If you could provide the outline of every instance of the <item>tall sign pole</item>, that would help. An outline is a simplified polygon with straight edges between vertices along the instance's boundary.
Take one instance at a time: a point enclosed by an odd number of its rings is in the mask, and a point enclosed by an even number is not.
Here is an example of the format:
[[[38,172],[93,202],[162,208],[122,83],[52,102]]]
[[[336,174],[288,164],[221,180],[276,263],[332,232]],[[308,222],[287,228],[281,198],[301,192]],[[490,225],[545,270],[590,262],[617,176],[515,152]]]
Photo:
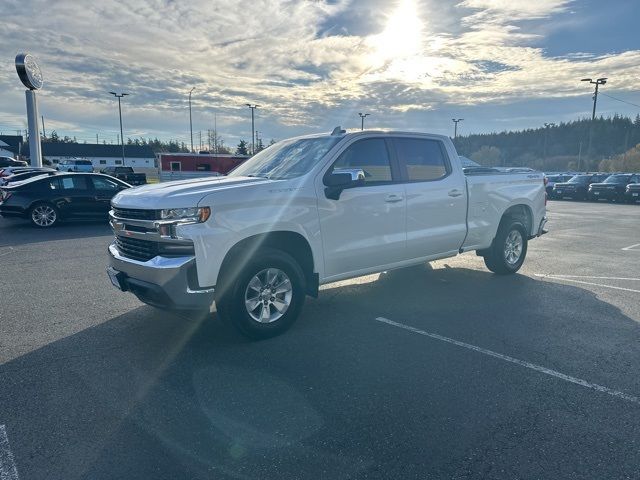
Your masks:
[[[42,87],[43,83],[43,77],[40,69],[35,59],[32,55],[25,53],[16,55],[15,64],[19,78],[27,88],[25,92],[29,135],[29,140],[30,162],[31,166],[42,167],[42,159],[40,135],[38,122],[39,118],[38,112],[36,91]]]

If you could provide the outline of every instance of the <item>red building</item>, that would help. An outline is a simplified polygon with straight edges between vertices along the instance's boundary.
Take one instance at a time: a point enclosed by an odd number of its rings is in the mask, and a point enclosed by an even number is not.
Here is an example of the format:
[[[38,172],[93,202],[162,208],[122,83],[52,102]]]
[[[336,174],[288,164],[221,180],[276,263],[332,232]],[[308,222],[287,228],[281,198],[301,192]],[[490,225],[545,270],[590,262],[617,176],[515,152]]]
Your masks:
[[[212,172],[217,172],[220,174],[225,174],[249,158],[248,156],[242,156],[230,154],[203,154],[181,153],[160,153],[158,157],[161,173],[166,172],[197,172],[201,173]]]

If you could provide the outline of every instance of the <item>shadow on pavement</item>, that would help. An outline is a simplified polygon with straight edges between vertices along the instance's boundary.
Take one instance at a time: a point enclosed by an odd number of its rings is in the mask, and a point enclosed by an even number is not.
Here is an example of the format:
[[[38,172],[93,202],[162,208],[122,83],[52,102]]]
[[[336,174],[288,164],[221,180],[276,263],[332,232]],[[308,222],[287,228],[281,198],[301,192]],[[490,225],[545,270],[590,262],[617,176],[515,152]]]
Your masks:
[[[41,229],[34,227],[26,220],[11,218],[4,218],[0,216],[0,247],[15,246],[27,244],[61,240],[77,239],[107,235],[112,235],[112,232],[107,222],[103,221],[70,221],[62,223],[49,229]]]
[[[585,415],[600,418],[609,425],[603,430],[592,419],[573,419],[582,391],[575,397],[549,394],[547,383],[529,380],[526,372],[515,369],[512,377],[479,380],[475,368],[486,361],[375,322],[378,315],[607,384],[638,391],[636,349],[640,336],[637,323],[581,288],[543,282],[519,275],[506,278],[468,269],[417,267],[359,279],[360,283],[327,287],[316,300],[309,299],[300,321],[284,336],[256,343],[245,341],[214,318],[183,318],[144,306],[46,346],[0,366],[0,424],[6,424],[21,478],[107,479],[126,478],[400,478],[481,477],[487,463],[501,469],[508,478],[535,476],[536,468],[553,470],[555,477],[612,478],[626,472],[630,477],[640,458],[628,439],[638,434],[638,419],[625,416],[627,406],[613,400],[612,412],[586,398]],[[531,393],[540,395],[539,405],[528,404]],[[534,424],[516,424],[534,418]],[[589,313],[577,318],[577,310]],[[415,365],[426,366],[419,374]]]

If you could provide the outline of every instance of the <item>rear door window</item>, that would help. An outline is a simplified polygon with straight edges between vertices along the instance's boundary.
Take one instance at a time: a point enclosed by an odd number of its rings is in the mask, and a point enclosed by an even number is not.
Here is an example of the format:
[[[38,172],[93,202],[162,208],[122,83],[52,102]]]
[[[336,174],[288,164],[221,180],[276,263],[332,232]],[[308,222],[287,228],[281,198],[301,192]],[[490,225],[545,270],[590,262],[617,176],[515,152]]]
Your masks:
[[[408,181],[433,181],[446,177],[450,172],[450,165],[444,151],[442,143],[437,140],[414,138],[394,138],[394,143],[400,164],[406,165],[407,177]]]
[[[77,176],[72,176],[64,177],[60,178],[60,177],[49,180],[49,188],[53,190],[70,190],[74,189],[79,190],[87,190],[90,188],[86,177],[82,176]]]

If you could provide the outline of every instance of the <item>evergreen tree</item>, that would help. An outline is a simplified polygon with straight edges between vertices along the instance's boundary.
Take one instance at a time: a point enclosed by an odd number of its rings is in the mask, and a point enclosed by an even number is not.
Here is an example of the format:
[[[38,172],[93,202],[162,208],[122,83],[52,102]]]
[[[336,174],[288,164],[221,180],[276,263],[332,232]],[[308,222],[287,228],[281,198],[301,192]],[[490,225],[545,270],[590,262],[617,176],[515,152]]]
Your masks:
[[[240,140],[240,141],[236,149],[236,155],[240,155],[247,156],[248,154],[248,149],[247,142],[244,140]]]

